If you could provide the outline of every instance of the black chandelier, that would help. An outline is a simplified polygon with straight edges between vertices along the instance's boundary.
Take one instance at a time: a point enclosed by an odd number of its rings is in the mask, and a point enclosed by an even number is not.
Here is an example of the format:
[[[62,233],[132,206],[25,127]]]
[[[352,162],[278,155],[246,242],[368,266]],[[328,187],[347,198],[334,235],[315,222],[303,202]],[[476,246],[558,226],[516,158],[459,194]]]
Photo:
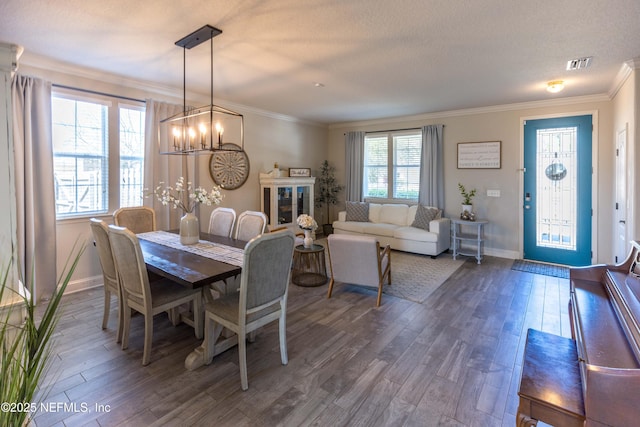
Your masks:
[[[161,154],[175,154],[179,155],[192,154],[208,154],[218,151],[244,151],[244,119],[242,114],[213,104],[213,38],[219,35],[222,31],[210,25],[206,25],[174,43],[183,48],[183,112],[160,121],[159,134],[160,150]],[[186,50],[197,46],[210,40],[210,104],[205,106],[196,108],[188,107],[186,103]]]

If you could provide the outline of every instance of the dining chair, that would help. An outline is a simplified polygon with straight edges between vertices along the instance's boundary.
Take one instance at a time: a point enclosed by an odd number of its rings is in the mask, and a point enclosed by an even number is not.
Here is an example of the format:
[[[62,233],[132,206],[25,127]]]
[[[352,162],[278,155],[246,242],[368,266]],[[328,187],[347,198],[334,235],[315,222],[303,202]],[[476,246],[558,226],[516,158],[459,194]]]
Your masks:
[[[334,284],[337,281],[345,283],[377,288],[378,293],[376,307],[380,307],[381,301],[383,284],[386,279],[391,286],[391,269],[390,248],[389,244],[382,248],[376,238],[372,236],[361,235],[332,234],[327,237],[330,271],[330,280],[327,298],[331,297]]]
[[[117,209],[113,215],[115,225],[127,228],[136,234],[144,232],[155,231],[156,229],[156,219],[155,212],[152,208],[144,206],[137,207],[126,207]]]
[[[132,309],[145,316],[145,333],[143,357],[142,365],[147,365],[150,361],[153,331],[153,316],[164,311],[172,310],[176,311],[178,306],[187,303],[193,303],[193,320],[182,319],[188,324],[194,328],[196,338],[202,338],[202,294],[200,289],[191,289],[164,278],[151,282],[148,278],[146,266],[138,239],[129,229],[112,225],[109,228],[109,237],[116,268],[119,276],[123,310],[123,324],[122,349],[128,349]]]
[[[218,207],[212,211],[210,218],[208,233],[211,234],[226,237],[231,237],[236,218],[236,213],[233,208]]]
[[[121,342],[122,334],[122,319],[123,311],[117,273],[112,253],[111,246],[109,239],[109,229],[107,224],[103,221],[95,218],[90,218],[90,225],[98,253],[99,259],[103,274],[104,290],[104,310],[102,324],[102,329],[106,329],[109,320],[111,300],[112,295],[116,297],[118,302],[118,316],[116,342]]]
[[[242,390],[248,390],[246,350],[246,335],[273,321],[279,320],[279,336],[281,359],[283,366],[288,363],[286,339],[286,307],[295,237],[291,231],[280,232],[263,234],[251,240],[245,248],[239,292],[230,293],[205,305],[205,322],[204,359],[206,364],[210,364],[215,353],[215,343],[224,327],[237,334],[241,384]]]
[[[235,238],[239,240],[249,241],[253,238],[265,232],[266,226],[268,221],[266,216],[264,213],[256,211],[243,211],[238,217]]]

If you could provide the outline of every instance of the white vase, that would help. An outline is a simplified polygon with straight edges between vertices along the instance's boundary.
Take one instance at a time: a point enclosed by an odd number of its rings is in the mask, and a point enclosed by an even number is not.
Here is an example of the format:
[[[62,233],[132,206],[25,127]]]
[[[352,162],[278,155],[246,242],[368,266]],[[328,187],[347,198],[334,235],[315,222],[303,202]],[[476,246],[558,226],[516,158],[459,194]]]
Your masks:
[[[312,231],[310,230],[306,230],[305,228],[304,233],[304,247],[307,248],[311,248],[313,244],[312,233],[311,235]]]
[[[181,244],[185,245],[189,245],[193,244],[198,243],[199,239],[199,222],[197,217],[193,212],[188,212],[181,218],[180,223],[180,240]]]
[[[466,212],[465,211],[470,213],[473,212],[473,205],[471,204],[462,204],[462,212]]]

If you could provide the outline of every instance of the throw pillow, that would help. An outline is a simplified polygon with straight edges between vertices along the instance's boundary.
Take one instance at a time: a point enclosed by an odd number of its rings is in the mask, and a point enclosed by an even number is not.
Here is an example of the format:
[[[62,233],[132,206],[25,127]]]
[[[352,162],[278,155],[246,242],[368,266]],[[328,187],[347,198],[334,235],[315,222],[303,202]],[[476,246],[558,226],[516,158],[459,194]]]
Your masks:
[[[352,202],[348,201],[346,204],[346,221],[365,222],[369,222],[369,203],[365,202]]]
[[[417,227],[429,231],[429,225],[430,221],[436,219],[441,215],[440,210],[434,207],[427,207],[420,204],[417,209],[414,221],[412,224],[412,227]]]

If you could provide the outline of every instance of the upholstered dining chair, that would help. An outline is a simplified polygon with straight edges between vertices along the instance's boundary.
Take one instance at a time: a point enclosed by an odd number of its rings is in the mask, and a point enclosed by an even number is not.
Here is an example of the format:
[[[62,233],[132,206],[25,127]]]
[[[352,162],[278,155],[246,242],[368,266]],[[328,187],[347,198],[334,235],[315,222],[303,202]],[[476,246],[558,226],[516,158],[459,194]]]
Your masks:
[[[179,306],[186,303],[193,303],[193,321],[184,320],[195,329],[196,338],[202,338],[202,294],[200,289],[190,289],[167,279],[161,279],[151,282],[148,278],[146,266],[138,239],[129,229],[112,225],[109,228],[109,237],[116,268],[119,276],[123,310],[123,327],[122,346],[123,350],[128,348],[132,309],[145,316],[145,333],[143,357],[142,365],[147,365],[150,361],[153,331],[153,316],[164,311],[175,309]]]
[[[376,237],[361,235],[332,234],[327,237],[330,269],[330,280],[327,297],[330,299],[335,281],[349,284],[353,284],[377,288],[378,292],[376,306],[380,307],[381,301],[383,284],[386,279],[391,286],[391,269],[390,248],[389,244],[382,249]]]
[[[265,232],[266,226],[268,221],[266,216],[264,213],[255,211],[243,211],[238,217],[235,238],[240,240],[249,241],[253,238]]]
[[[281,359],[283,366],[288,363],[286,339],[286,307],[294,245],[294,235],[290,230],[280,232],[263,234],[249,241],[245,249],[239,292],[230,293],[205,305],[205,323],[204,358],[206,364],[210,364],[215,353],[215,343],[224,327],[237,334],[241,383],[242,390],[248,390],[246,351],[246,338],[247,334],[273,321],[279,320],[279,336]]]
[[[123,313],[122,300],[120,293],[117,273],[112,254],[111,245],[109,239],[109,229],[107,224],[103,221],[95,218],[90,218],[90,225],[98,253],[99,259],[103,274],[104,288],[104,310],[102,324],[102,329],[106,329],[109,320],[111,300],[112,295],[116,297],[118,302],[118,316],[116,342],[121,342],[122,334],[122,317]]]
[[[152,231],[156,231],[156,220],[155,211],[151,208],[144,206],[140,206],[138,207],[127,207],[116,210],[113,215],[115,225],[127,228],[135,234]]]
[[[236,213],[234,209],[231,208],[219,207],[213,210],[210,217],[208,233],[219,236],[231,237],[236,218]]]

